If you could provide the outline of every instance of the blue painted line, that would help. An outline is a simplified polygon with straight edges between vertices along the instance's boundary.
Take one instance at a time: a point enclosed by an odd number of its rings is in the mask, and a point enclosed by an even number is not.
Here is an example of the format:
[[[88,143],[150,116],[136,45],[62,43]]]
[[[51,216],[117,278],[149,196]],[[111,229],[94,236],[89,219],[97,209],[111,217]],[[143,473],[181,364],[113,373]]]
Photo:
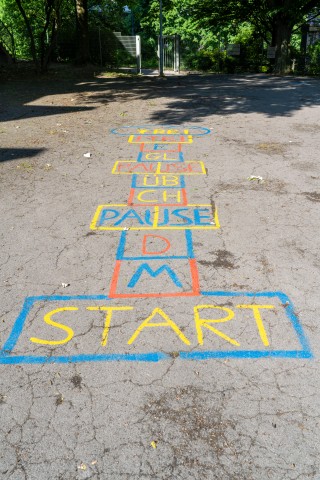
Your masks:
[[[157,162],[164,163],[180,163],[185,162],[183,153],[181,152],[172,152],[172,154],[176,153],[180,153],[179,154],[176,159],[160,159],[162,158],[156,159],[149,159],[143,158],[143,153],[147,154],[148,153],[161,152],[159,151],[167,152],[169,151],[162,148],[158,148],[153,152],[152,151],[146,152],[139,152],[137,159],[137,162],[142,163],[140,162],[147,163]],[[169,154],[171,155],[170,151]],[[162,145],[165,146],[167,145]]]
[[[303,330],[303,328],[297,316],[294,311],[294,307],[292,303],[289,298],[285,294],[281,292],[277,292],[278,297],[284,306],[286,303],[285,311],[293,326],[296,332],[299,339],[301,345],[304,350],[311,352],[311,347],[307,338]]]
[[[90,362],[122,361],[137,362],[158,362],[165,359],[170,358],[167,354],[160,352],[151,353],[139,354],[86,354],[71,356],[53,356],[49,357],[43,356],[8,356],[0,357],[0,364],[45,364],[60,363],[65,364],[69,363]]]
[[[131,188],[139,188],[141,187],[137,187],[137,179],[138,175],[136,174],[132,174],[132,177]]]
[[[183,260],[192,258],[187,255],[183,256],[164,256],[166,255],[161,256],[159,255],[145,254],[144,256],[138,257],[125,257],[125,256],[118,260],[124,260],[128,261],[132,260],[135,261],[139,261],[144,260],[142,261],[155,260]]]
[[[26,297],[32,300],[33,302],[40,301],[58,301],[79,300],[109,300],[109,297],[106,295],[101,294],[97,295],[48,295],[36,296]]]
[[[128,288],[134,288],[139,281],[143,273],[144,272],[148,273],[152,278],[156,278],[158,276],[163,272],[166,271],[169,276],[174,284],[180,288],[184,288],[179,278],[172,268],[167,265],[163,265],[155,270],[150,267],[147,262],[143,262],[138,268],[130,280],[128,284]]]
[[[136,129],[134,128],[156,129],[162,128],[169,129],[178,129],[182,126],[170,125],[144,125],[138,126],[140,125],[134,125],[132,126],[124,126],[119,129]],[[203,136],[208,134],[212,131],[206,127],[190,126],[186,126],[182,129],[189,129],[189,134],[196,137]],[[116,128],[110,130],[111,133],[121,136],[135,135],[139,136],[156,135],[184,135],[183,133],[175,134],[156,134],[150,133],[140,134],[135,131],[129,131],[125,133],[118,133]],[[192,133],[191,130],[198,130],[203,133]]]
[[[180,185],[176,185],[173,187],[161,187],[155,186],[151,185],[153,186],[147,186],[137,187],[133,187],[137,190],[169,190],[171,188],[177,188],[175,189],[179,190],[183,187],[178,186]]]
[[[309,359],[314,357],[310,351],[298,350],[289,351],[283,350],[266,351],[252,350],[245,350],[243,351],[214,351],[182,352],[181,351],[179,355],[181,359],[188,360],[204,360],[216,358],[217,359],[233,358],[244,359],[273,358],[302,358]]]
[[[25,299],[21,312],[15,322],[11,332],[0,353],[0,364],[20,364],[24,363],[33,364],[58,363],[70,363],[104,361],[129,361],[156,362],[171,357],[163,352],[154,352],[142,354],[107,354],[103,355],[95,354],[87,354],[71,356],[18,356],[10,355],[16,344],[22,332],[26,319],[35,303],[41,301],[46,302],[57,301],[64,302],[73,300],[80,301],[92,300],[101,301],[110,301],[111,299],[105,295],[43,295],[39,296],[32,296]],[[302,350],[273,350],[211,351],[180,352],[180,358],[186,360],[200,360],[228,358],[250,359],[267,358],[309,359],[313,358],[309,343],[305,335],[298,318],[294,312],[294,308],[289,298],[282,292],[277,291],[271,292],[237,292],[217,291],[207,292],[203,291],[200,295],[212,297],[221,297],[278,298],[284,306],[284,310],[293,327],[302,346]],[[156,271],[151,271],[151,276],[155,277],[160,273],[160,268]],[[188,242],[192,242],[192,237],[189,237]]]
[[[158,260],[186,260],[195,258],[194,254],[193,245],[192,232],[189,230],[185,230],[186,246],[187,255],[170,255],[148,254],[141,256],[129,256],[125,255],[125,247],[127,239],[127,231],[123,231],[121,234],[119,243],[116,255],[116,260],[125,261],[135,261]]]
[[[296,333],[303,350],[307,352],[311,355],[311,348],[309,343],[297,316],[294,311],[294,307],[288,296],[282,292],[278,291],[270,292],[225,292],[223,291],[207,292],[204,291],[199,293],[202,295],[211,296],[232,296],[237,297],[246,296],[252,298],[257,297],[274,298],[278,298],[285,307],[284,308],[285,312],[291,323]]]
[[[155,190],[157,189],[162,190],[175,189],[179,190],[186,187],[176,186],[144,186],[132,187],[136,189],[149,190]]]
[[[288,298],[286,295],[281,292],[273,291],[275,292],[248,292],[246,291],[242,292],[236,291],[203,291],[199,294],[206,296],[224,296],[228,297],[230,296],[239,297],[243,296],[254,297],[264,297],[271,298],[276,297],[280,298],[280,294],[284,296],[284,298]]]
[[[9,354],[17,343],[18,339],[22,332],[25,320],[26,319],[34,304],[32,297],[28,297],[30,298],[26,298],[21,311],[18,317],[15,322],[15,323],[7,340],[0,351],[0,355],[5,354]]]
[[[171,358],[171,356],[162,352],[151,352],[143,354],[92,354],[85,354],[73,356],[34,356],[30,355],[24,356],[0,356],[0,364],[14,365],[19,364],[53,364],[58,363],[62,364],[86,362],[108,362],[121,361],[154,363]],[[313,359],[312,352],[295,350],[291,351],[280,350],[272,351],[248,351],[213,351],[191,352],[179,352],[179,357],[183,360],[194,360],[199,361],[203,360],[231,358],[238,359],[280,358],[295,359]]]
[[[185,232],[187,251],[188,256],[190,259],[194,259],[196,257],[194,256],[193,243],[192,232],[189,230],[185,230]]]
[[[0,355],[7,355],[11,353],[15,346],[22,332],[26,319],[34,304],[39,301],[59,301],[82,300],[111,300],[105,295],[85,295],[71,296],[55,295],[51,296],[46,295],[42,296],[34,296],[26,298],[21,311],[15,322],[10,334],[7,340],[0,351]]]
[[[179,181],[179,185],[169,186],[150,186],[138,185],[140,175],[134,174],[132,176],[131,188],[138,189],[144,189],[142,190],[151,189],[177,189],[186,188],[185,177],[185,175],[182,175],[178,176]],[[175,176],[174,174],[150,174],[157,177]],[[149,174],[145,174],[149,176]],[[143,178],[142,174],[141,177]]]
[[[102,226],[105,222],[116,218],[120,215],[119,211],[111,208],[103,208],[100,214],[100,217],[97,223],[97,226]],[[114,214],[112,217],[105,218],[108,212],[110,213],[110,212]]]
[[[135,261],[158,260],[186,260],[195,258],[193,249],[192,232],[189,230],[185,230],[186,243],[186,247],[187,255],[170,255],[148,254],[141,256],[129,256],[125,255],[125,249],[127,238],[127,231],[122,231],[116,254],[116,260],[123,261]]]
[[[124,256],[125,251],[126,239],[127,231],[122,231],[118,247],[116,254],[116,260],[122,260]]]

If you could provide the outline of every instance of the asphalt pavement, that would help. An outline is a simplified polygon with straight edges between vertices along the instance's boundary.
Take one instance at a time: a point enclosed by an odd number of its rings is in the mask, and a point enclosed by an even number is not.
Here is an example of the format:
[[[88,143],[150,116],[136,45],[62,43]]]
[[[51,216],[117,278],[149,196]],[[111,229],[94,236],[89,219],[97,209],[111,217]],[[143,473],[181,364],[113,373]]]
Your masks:
[[[319,323],[320,125],[320,92],[318,79],[256,75],[188,75],[167,77],[98,77],[6,84],[0,94],[0,196],[0,299],[0,478],[6,480],[197,480],[289,480],[320,479]]]

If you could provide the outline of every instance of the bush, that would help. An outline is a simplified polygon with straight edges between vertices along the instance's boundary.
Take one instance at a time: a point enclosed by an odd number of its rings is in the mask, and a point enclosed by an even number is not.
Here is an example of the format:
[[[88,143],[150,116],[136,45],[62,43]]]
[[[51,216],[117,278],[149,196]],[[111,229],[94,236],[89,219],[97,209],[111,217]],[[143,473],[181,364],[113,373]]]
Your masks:
[[[193,50],[193,48],[188,46],[186,50],[182,54],[182,63],[184,68],[192,70],[200,70],[207,71],[213,69],[213,60],[210,52],[205,50]]]
[[[207,50],[209,49],[202,49],[197,51],[185,51],[182,57],[183,59],[182,63],[184,67],[191,70],[210,71],[214,72],[231,73],[235,73],[238,67],[239,62],[238,62],[237,58],[230,56],[224,51],[221,52],[219,49]]]
[[[307,55],[307,59],[306,63],[307,73],[313,75],[319,75],[320,73],[320,41],[318,41],[314,44],[309,46],[308,48]]]

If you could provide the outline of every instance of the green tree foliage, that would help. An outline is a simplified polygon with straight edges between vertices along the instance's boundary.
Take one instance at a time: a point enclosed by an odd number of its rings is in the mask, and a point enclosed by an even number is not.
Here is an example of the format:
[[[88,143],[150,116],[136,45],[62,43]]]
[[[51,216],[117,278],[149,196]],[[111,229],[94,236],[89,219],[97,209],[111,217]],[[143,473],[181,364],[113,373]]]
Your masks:
[[[211,59],[213,50],[219,48],[219,36],[214,28],[205,25],[201,26],[192,13],[193,0],[163,0],[163,35],[179,35],[182,41],[184,67],[194,69],[209,69],[212,65]],[[143,38],[142,46],[146,42],[151,46],[153,51],[145,53],[151,53],[154,57],[157,46],[157,38],[160,29],[159,20],[159,0],[144,0],[143,7],[140,12],[140,18],[141,34]]]
[[[0,20],[5,24],[12,35],[16,49],[17,55],[22,58],[32,58],[35,64],[37,71],[41,72],[46,71],[51,53],[56,43],[58,30],[61,22],[61,9],[63,0],[1,0],[0,9]]]
[[[16,55],[16,51],[14,35],[9,26],[7,26],[0,18],[0,43],[7,53],[14,59],[15,59]]]
[[[290,48],[293,32],[299,28],[305,22],[308,15],[316,15],[320,13],[320,0],[163,0],[164,6],[164,34],[179,33],[186,44],[189,42],[191,49],[197,45],[195,55],[206,60],[211,56],[212,60],[219,58],[220,63],[226,61],[236,63],[236,59],[225,58],[225,54],[220,53],[220,48],[229,43],[239,43],[246,46],[246,53],[252,56],[255,48],[257,60],[262,53],[262,41],[276,49],[276,56],[273,67],[275,73],[286,73],[290,65]],[[146,31],[159,31],[159,11],[158,0],[145,0],[147,10],[141,23]],[[250,34],[246,38],[243,34],[245,31]]]
[[[320,73],[320,41],[319,41],[314,44],[309,46],[307,50],[308,58],[308,71],[312,74],[319,75]]]
[[[255,32],[265,39],[269,43],[276,48],[276,55],[274,69],[275,73],[287,73],[290,60],[290,43],[293,31],[298,26],[303,23],[306,15],[313,13],[316,14],[320,13],[320,4],[319,0],[247,0],[243,1],[231,0],[198,0],[193,3],[192,10],[193,15],[197,22],[209,26],[216,27],[216,25],[238,25],[245,21],[249,22],[253,25]]]
[[[248,70],[256,69],[266,61],[266,52],[262,49],[269,45],[276,47],[276,57],[272,64],[275,73],[287,73],[292,53],[296,56],[299,39],[294,32],[300,32],[300,27],[309,17],[320,13],[320,0],[163,0],[163,35],[179,34],[182,40],[186,67],[198,69],[215,69],[219,71],[236,71],[239,65]],[[156,62],[157,37],[159,33],[159,0],[0,0],[0,41],[7,51],[18,58],[33,59],[38,71],[46,71],[50,58],[63,59],[75,59],[79,65],[91,61],[101,61],[102,57],[99,48],[103,40],[104,59],[109,58],[106,51],[112,31],[120,31],[123,35],[140,34],[142,38],[143,58],[153,57]],[[241,58],[230,57],[226,52],[226,46],[231,43],[241,43]],[[312,56],[312,66],[319,56],[315,52]]]

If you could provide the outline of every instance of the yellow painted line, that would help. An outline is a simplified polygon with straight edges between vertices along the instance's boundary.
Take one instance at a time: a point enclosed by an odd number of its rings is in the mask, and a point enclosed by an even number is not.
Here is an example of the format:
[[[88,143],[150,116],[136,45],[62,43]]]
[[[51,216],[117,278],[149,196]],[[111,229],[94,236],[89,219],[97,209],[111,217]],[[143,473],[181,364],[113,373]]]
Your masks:
[[[189,204],[185,206],[189,207],[187,206],[194,207],[211,207],[211,204],[203,204],[197,203],[195,204]]]
[[[181,161],[177,159],[167,160],[163,161],[162,159],[154,159],[144,160],[137,162],[136,157],[132,158],[124,157],[126,158],[118,158],[114,161],[119,162],[142,163],[144,164],[159,163],[163,164],[163,165],[175,163],[182,165],[195,162],[198,163],[203,163],[204,161],[205,160],[200,160],[192,159]],[[161,152],[161,150],[157,150],[156,152]],[[171,153],[179,153],[175,151]],[[159,157],[162,154],[158,153]],[[149,152],[153,154],[154,152]],[[145,153],[147,152],[142,152]]]
[[[113,207],[126,207],[130,208],[130,205],[126,204],[128,203],[125,203],[121,204],[105,204],[99,205],[97,208],[97,212],[99,209],[99,214],[102,208]],[[183,205],[182,207],[186,208],[187,207],[200,207],[198,206],[205,207],[211,207],[211,204],[202,204],[196,203],[198,204],[191,204]],[[175,209],[178,207],[176,206],[160,206],[164,208],[170,208]],[[140,205],[137,207],[136,205],[135,208],[145,208],[149,206],[147,205]],[[152,208],[160,208],[156,206]]]
[[[168,226],[156,227],[151,226],[147,227],[127,227],[129,231],[144,230],[215,230],[221,228],[215,225],[205,226],[184,226],[182,225],[181,227],[177,226],[172,227]],[[101,226],[97,227],[97,225],[95,228],[91,228],[91,229],[96,230],[101,230],[112,231],[110,230],[119,231],[123,231],[125,227],[105,227]]]
[[[215,207],[214,220],[215,224],[217,229],[220,229],[221,226],[220,225],[218,214],[217,207]]]
[[[159,205],[154,207],[149,207],[150,211],[153,208],[154,218],[152,226],[142,227],[126,227],[130,230],[215,230],[221,228],[218,215],[217,208],[215,208],[214,219],[214,224],[209,226],[187,226],[183,225],[179,226],[163,226],[159,227],[158,224],[160,209]],[[126,204],[104,204],[98,206],[96,211],[90,224],[90,230],[103,230],[110,231],[108,230],[122,231],[126,226],[119,227],[109,226],[96,226],[103,208],[116,207],[125,207],[130,208],[130,206]],[[190,204],[183,206],[183,208],[190,207],[211,207],[211,204]],[[137,208],[148,208],[148,205],[142,205]],[[175,209],[180,207],[168,207],[164,206],[160,208],[168,208]],[[134,211],[135,209],[138,207],[134,207]]]
[[[116,307],[94,306],[85,308],[89,311],[105,311],[106,313],[105,323],[103,333],[102,335],[101,346],[105,346],[107,345],[110,327],[110,324],[112,319],[112,315],[113,311],[124,311],[133,310],[134,307],[130,306]]]
[[[131,206],[126,203],[122,203],[124,204],[107,204],[99,205],[98,208],[103,207],[128,207],[128,208]]]
[[[169,165],[175,164],[183,166],[187,166],[191,164],[196,164],[200,166],[201,168],[201,172],[189,172],[191,173],[185,172],[181,172],[183,173],[177,172],[161,172],[161,168],[159,173],[165,175],[174,175],[178,174],[183,175],[202,174],[206,174],[206,169],[203,161],[189,160],[188,161],[182,162],[158,162],[163,169]]]
[[[201,161],[199,162],[202,168],[203,175],[204,174],[206,174],[206,172],[207,174],[206,169],[204,165],[204,162]]]
[[[150,140],[142,139],[139,141],[134,141],[134,137],[137,136],[141,136],[139,135],[130,135],[128,139],[128,143],[133,144],[142,144],[140,143],[149,144],[191,144],[193,143],[193,139],[192,135],[187,135],[188,138],[187,141],[181,141],[181,139],[178,141],[166,141]],[[152,134],[149,136],[157,136]],[[179,136],[183,136],[185,135],[181,135]]]
[[[159,216],[159,208],[160,207],[156,206],[154,208],[154,215],[153,228],[156,228],[158,224]]]
[[[101,210],[103,209],[104,205],[99,205],[97,208],[97,209],[91,222],[90,227],[91,230],[96,230],[98,229],[97,224],[98,220],[100,216]]]
[[[165,163],[161,162],[139,162],[126,160],[122,161],[123,160],[117,160],[114,165],[112,169],[112,174],[119,175],[180,175],[206,175],[206,170],[204,164],[204,162],[200,161],[175,162],[169,162]],[[141,164],[150,166],[157,164],[155,167],[155,171],[143,171],[121,172],[117,171],[117,167],[119,163],[129,163],[137,165]],[[166,172],[160,171],[164,168],[170,164],[175,163],[182,166],[187,166],[190,164],[198,164],[201,168],[201,172],[194,172],[172,171]]]

